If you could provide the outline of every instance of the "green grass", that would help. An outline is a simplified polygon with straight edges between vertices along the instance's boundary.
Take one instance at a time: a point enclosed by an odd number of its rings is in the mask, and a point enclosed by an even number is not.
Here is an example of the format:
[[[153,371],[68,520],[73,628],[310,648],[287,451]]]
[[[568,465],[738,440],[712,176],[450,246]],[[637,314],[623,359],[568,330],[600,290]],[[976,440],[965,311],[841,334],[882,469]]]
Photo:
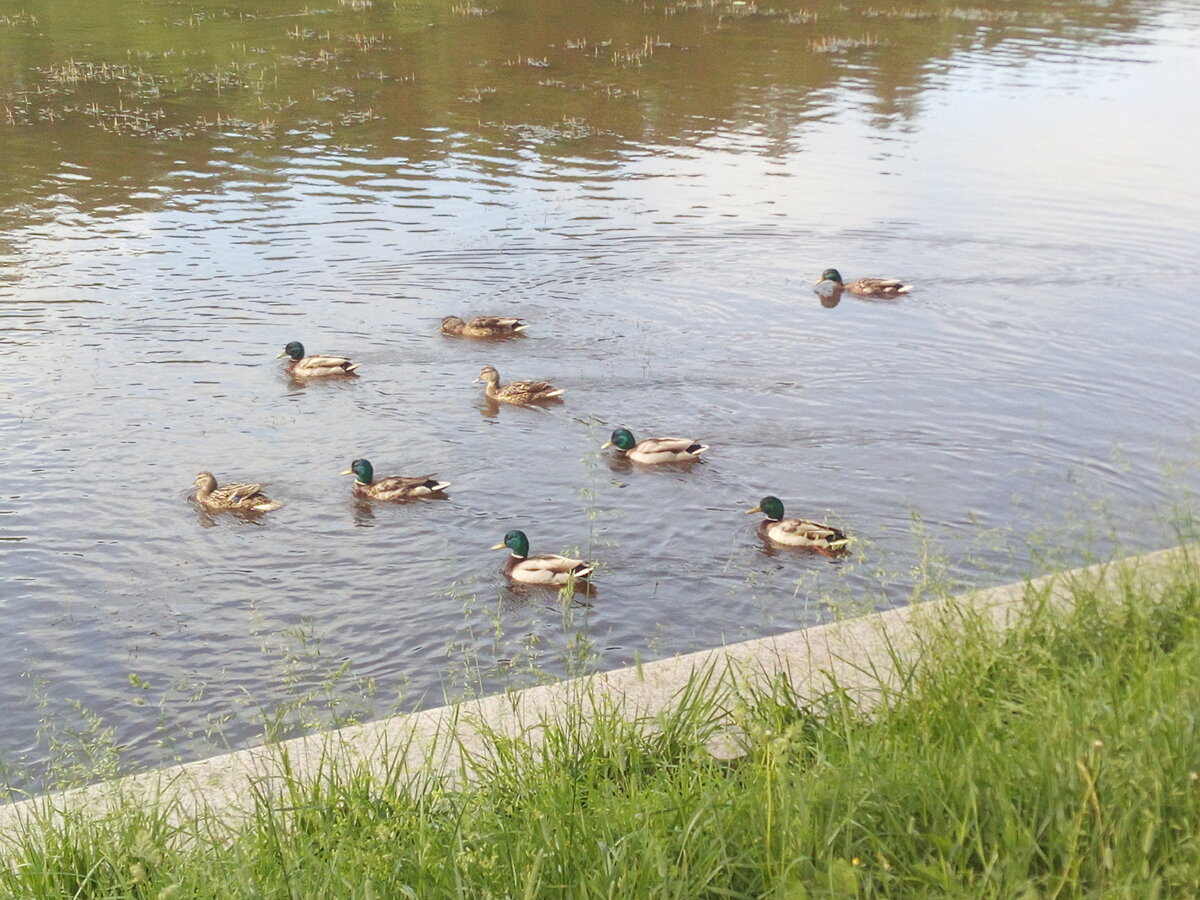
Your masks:
[[[235,826],[183,816],[178,809],[126,807],[93,821],[80,817],[6,837],[7,865],[0,865],[0,895],[18,897],[142,898],[193,897],[714,897],[970,897],[1023,898],[1199,896],[1200,887],[1200,570],[1188,559],[1149,585],[1132,580],[1104,596],[1077,586],[1069,609],[1034,594],[1014,627],[1001,634],[965,607],[926,628],[919,663],[902,664],[902,685],[882,708],[862,709],[837,689],[814,702],[800,703],[785,683],[737,694],[698,679],[673,711],[651,723],[628,723],[615,711],[557,722],[536,745],[490,735],[472,787],[425,774],[326,771],[313,785],[286,780],[280,794],[258,793],[248,816]],[[731,761],[713,759],[707,743],[733,721],[745,754]]]

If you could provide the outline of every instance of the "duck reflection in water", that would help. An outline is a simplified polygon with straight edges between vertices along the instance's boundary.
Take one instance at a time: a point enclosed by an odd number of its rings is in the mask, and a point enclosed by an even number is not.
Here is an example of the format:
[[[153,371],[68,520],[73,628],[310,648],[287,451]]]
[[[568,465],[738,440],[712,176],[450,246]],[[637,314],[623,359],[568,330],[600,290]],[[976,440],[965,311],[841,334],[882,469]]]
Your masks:
[[[597,586],[585,579],[577,580],[573,586],[569,587],[558,585],[533,585],[516,582],[510,579],[505,586],[506,604],[515,609],[536,601],[545,601],[550,598],[552,589],[556,596],[557,603],[583,609],[591,608],[598,593]],[[561,610],[560,606],[547,604],[546,608],[552,611]]]
[[[826,289],[818,288],[813,291],[818,296],[820,304],[823,308],[831,309],[837,307],[841,300],[842,292],[836,288],[830,288]]]
[[[201,527],[210,528],[232,523],[234,527],[245,525],[251,525],[257,527],[266,527],[269,518],[265,512],[250,510],[226,510],[219,512],[214,512],[194,503],[198,523]]]
[[[374,505],[371,501],[359,496],[354,496],[353,501],[353,516],[355,527],[374,527],[376,515]]]

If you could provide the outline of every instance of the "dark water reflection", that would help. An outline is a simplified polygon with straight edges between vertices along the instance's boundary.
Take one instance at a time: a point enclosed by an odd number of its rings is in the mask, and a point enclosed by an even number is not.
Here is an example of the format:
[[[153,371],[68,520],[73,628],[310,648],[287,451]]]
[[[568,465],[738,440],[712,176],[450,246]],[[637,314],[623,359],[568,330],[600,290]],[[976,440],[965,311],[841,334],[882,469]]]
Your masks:
[[[409,706],[597,666],[613,666],[819,622],[837,610],[905,603],[921,570],[971,585],[999,582],[1049,565],[1040,552],[1150,548],[1171,542],[1170,509],[1195,497],[1200,333],[1193,293],[1200,226],[1196,110],[1200,13],[1191,2],[867,5],[692,3],[339,4],[318,12],[294,3],[101,5],[61,0],[0,17],[0,434],[0,661],[1,759],[25,785],[50,756],[39,719],[72,725],[69,698],[100,714],[134,762],[203,754],[255,738],[260,707],[291,730],[314,717]],[[492,546],[513,526],[529,532],[535,552],[569,550],[601,561],[594,593],[564,605],[553,594],[507,588]],[[743,508],[776,493],[792,513],[827,518],[860,538],[853,557],[840,560],[763,549]],[[437,474],[454,483],[447,501],[393,505],[356,502],[339,472],[360,455],[390,473]],[[714,449],[688,471],[621,466],[598,450],[617,424],[641,434],[693,434]],[[256,520],[196,512],[184,498],[196,471],[267,482],[287,506]],[[360,380],[298,385],[277,368],[277,348],[293,340],[362,362]],[[847,274],[903,276],[919,289],[903,301],[821,300],[810,284],[830,264]],[[489,406],[473,378],[488,363],[507,379],[544,378],[568,389],[562,406],[533,409]],[[443,339],[437,323],[446,314],[519,314],[532,324],[524,340],[498,343]],[[290,707],[307,696],[336,699],[336,710]],[[952,562],[944,573],[926,559],[927,538]]]

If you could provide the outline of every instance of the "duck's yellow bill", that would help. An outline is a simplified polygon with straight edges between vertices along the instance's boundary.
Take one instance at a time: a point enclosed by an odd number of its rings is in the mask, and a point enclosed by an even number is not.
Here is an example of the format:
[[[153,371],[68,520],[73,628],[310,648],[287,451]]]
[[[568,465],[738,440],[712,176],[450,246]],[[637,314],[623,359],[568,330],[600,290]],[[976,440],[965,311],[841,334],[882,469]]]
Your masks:
[[[824,278],[821,278],[813,282],[813,285],[818,285],[823,283],[828,280]]]
[[[353,470],[354,469],[348,469],[343,471],[339,474],[344,475],[351,475],[355,474]]]
[[[276,360],[284,357],[288,355],[286,351],[282,351],[276,356]]]
[[[758,513],[762,511],[760,506],[755,506],[755,507],[745,511],[745,514],[749,514]]]
[[[490,549],[493,550],[505,549],[507,545],[503,541],[491,547]]]
[[[610,441],[606,441],[601,447],[600,449],[606,449],[612,446],[613,446],[613,444],[611,440]]]

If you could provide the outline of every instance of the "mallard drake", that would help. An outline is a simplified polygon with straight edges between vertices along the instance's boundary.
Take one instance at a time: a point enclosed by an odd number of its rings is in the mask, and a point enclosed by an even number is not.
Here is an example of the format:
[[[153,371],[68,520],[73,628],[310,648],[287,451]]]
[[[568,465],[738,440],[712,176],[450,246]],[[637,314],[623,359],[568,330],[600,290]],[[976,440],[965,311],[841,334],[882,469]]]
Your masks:
[[[833,285],[835,290],[843,290],[864,296],[885,297],[893,297],[913,291],[913,286],[896,279],[875,278],[871,277],[857,279],[845,284],[837,269],[830,268],[825,270],[820,278],[813,284],[820,285],[830,281]]]
[[[277,509],[284,504],[280,501],[271,499],[262,492],[260,483],[231,483],[219,488],[216,478],[209,472],[199,472],[196,477],[194,483],[197,489],[194,499],[202,506],[211,511],[234,510],[246,512],[265,512]]]
[[[577,580],[585,579],[594,570],[594,563],[558,555],[541,555],[530,558],[528,538],[523,531],[513,530],[508,532],[502,542],[494,546],[492,550],[509,548],[510,554],[504,568],[505,574],[514,581],[528,584],[565,585]]]
[[[485,395],[492,400],[521,405],[551,400],[562,395],[565,391],[544,381],[516,381],[503,386],[499,385],[500,377],[495,367],[485,366],[475,381],[486,381]]]
[[[442,334],[475,338],[504,338],[516,335],[529,326],[517,317],[477,316],[465,321],[457,316],[446,316],[441,323],[440,330]]]
[[[450,486],[450,482],[439,482],[434,475],[412,477],[394,476],[374,480],[373,466],[367,459],[356,459],[341,475],[356,475],[352,493],[361,497],[382,500],[407,500],[423,498],[442,493]]]
[[[806,548],[835,553],[844,550],[849,542],[844,533],[832,527],[812,521],[794,518],[784,518],[784,507],[781,501],[773,496],[765,496],[754,508],[747,510],[746,514],[761,513],[766,517],[758,528],[758,534],[768,541],[782,546]]]
[[[710,447],[690,439],[674,438],[648,438],[636,443],[631,432],[624,428],[617,428],[612,432],[611,439],[600,448],[617,447],[618,454],[638,463],[653,464],[694,460]]]
[[[295,340],[288,343],[276,358],[290,357],[284,368],[295,378],[302,378],[347,375],[352,375],[359,366],[346,358],[337,356],[306,356],[303,344]]]

